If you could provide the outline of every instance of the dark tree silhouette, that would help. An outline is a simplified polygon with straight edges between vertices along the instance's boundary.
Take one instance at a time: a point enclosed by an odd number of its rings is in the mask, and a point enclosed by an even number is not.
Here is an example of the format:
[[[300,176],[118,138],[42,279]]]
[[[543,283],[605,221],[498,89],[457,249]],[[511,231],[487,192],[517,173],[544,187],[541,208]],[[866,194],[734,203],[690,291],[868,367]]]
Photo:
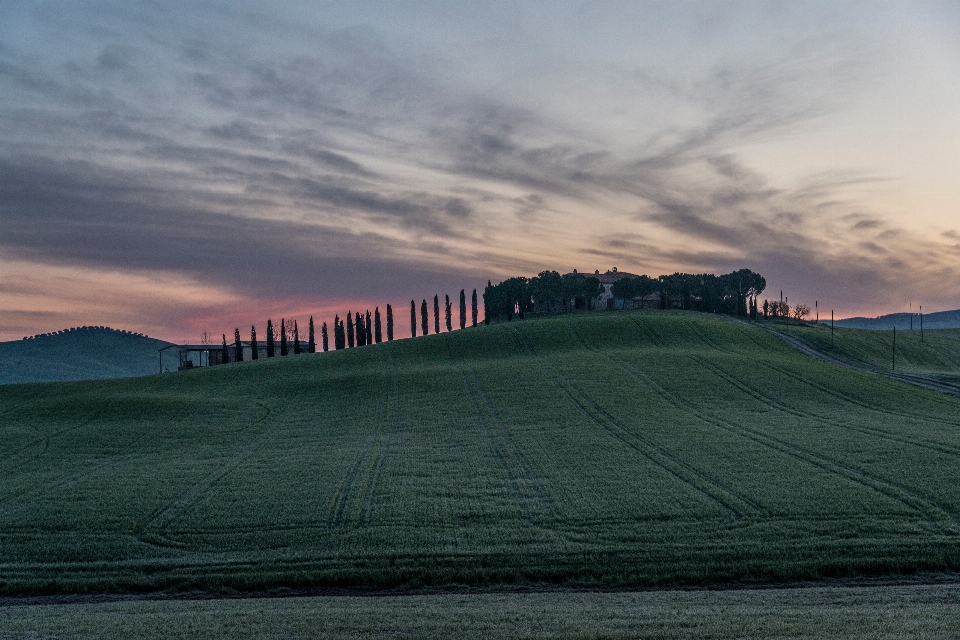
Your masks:
[[[275,331],[272,320],[268,319],[266,333],[266,354],[268,358],[275,357]]]
[[[440,313],[439,300],[438,295],[435,295],[434,300],[434,322],[435,334],[440,334]]]
[[[393,315],[392,306],[387,303],[386,310],[387,340],[392,342],[394,334],[393,328],[394,329]]]
[[[371,313],[367,309],[365,318],[366,340],[366,344],[371,345],[373,344],[373,334]]]
[[[287,356],[289,352],[288,349],[287,333],[286,330],[285,321],[282,317],[280,328],[280,356]]]
[[[379,306],[375,307],[374,324],[374,338],[376,343],[379,344],[382,342],[382,324],[380,311],[379,310]]]
[[[223,338],[222,349],[222,364],[226,364],[229,363],[229,352],[228,347],[226,341],[225,334],[222,334]]]
[[[452,332],[452,313],[451,304],[449,296],[445,294],[445,321],[447,332]]]
[[[257,338],[255,326],[252,325],[251,330],[251,342],[250,340],[251,348],[251,360],[258,360],[258,351]]]
[[[243,354],[242,343],[239,328],[235,328],[235,341],[236,361],[239,362],[243,361]]]
[[[471,309],[472,317],[472,326],[476,327],[478,323],[478,298],[477,291],[474,287],[472,295],[472,305]]]
[[[314,322],[311,314],[309,319],[308,332],[308,353],[316,353],[316,348],[315,333]]]
[[[354,337],[354,325],[352,317],[351,312],[348,311],[346,322],[346,330],[347,346],[350,348],[354,348],[355,344]]]
[[[366,332],[364,326],[364,317],[361,312],[357,312],[355,316],[356,343],[358,347],[366,345]]]
[[[459,325],[461,330],[465,329],[466,323],[466,303],[465,290],[462,289],[460,293],[460,306]]]
[[[411,308],[410,312],[411,326],[411,336],[415,338],[417,335],[417,327],[416,308],[415,301],[411,299]]]
[[[294,320],[294,327],[293,331],[294,343],[293,347],[295,356],[301,353],[301,347],[297,322],[298,321]]]
[[[322,348],[323,352],[327,352],[329,349],[328,330],[326,321],[324,322],[321,328]]]
[[[335,315],[334,328],[335,349],[340,350],[345,348],[345,337],[343,327],[343,322],[340,320],[338,315]]]
[[[492,284],[488,279],[488,283],[485,288],[483,296],[484,310],[484,321],[485,325],[489,325],[490,323],[493,298],[493,288]]]
[[[421,325],[422,331],[424,336],[428,335],[429,324],[428,311],[427,301],[423,299],[421,307]]]

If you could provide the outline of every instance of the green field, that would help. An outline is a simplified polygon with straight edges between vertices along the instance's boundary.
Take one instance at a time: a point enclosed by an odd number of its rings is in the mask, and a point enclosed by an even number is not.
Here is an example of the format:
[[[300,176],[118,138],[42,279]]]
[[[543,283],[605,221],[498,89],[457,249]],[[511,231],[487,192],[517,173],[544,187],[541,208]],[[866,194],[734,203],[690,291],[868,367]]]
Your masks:
[[[791,640],[920,640],[957,638],[960,627],[960,585],[943,583],[887,586],[832,586],[723,590],[616,592],[467,593],[370,597],[342,596],[195,600],[143,600],[110,602],[0,606],[0,640],[30,638],[83,640],[107,638],[170,639],[288,640],[302,638],[404,639],[415,638],[446,640],[450,638],[557,640],[639,639],[668,640],[685,638]]]
[[[853,364],[862,364],[882,370],[891,370],[894,363],[893,331],[881,331],[858,329],[836,328],[832,340],[829,325],[813,325],[779,324],[769,323],[771,328],[796,337],[824,353]],[[920,374],[948,382],[960,383],[960,329],[928,329],[922,333],[918,330],[896,332],[896,371],[905,373]]]
[[[810,359],[758,328],[688,311],[573,315],[516,322],[332,353],[286,357],[138,379],[0,387],[0,591],[7,593],[270,590],[324,588],[393,589],[541,583],[614,586],[754,582],[957,570],[960,562],[960,399]]]

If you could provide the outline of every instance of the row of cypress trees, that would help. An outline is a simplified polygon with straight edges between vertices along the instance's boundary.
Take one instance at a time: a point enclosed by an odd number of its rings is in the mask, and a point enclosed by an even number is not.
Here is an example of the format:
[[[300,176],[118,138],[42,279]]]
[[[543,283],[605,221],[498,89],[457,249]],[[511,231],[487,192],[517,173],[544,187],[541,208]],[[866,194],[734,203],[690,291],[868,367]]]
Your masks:
[[[429,335],[429,310],[427,300],[423,298],[420,308],[420,327],[423,335]],[[434,332],[438,335],[441,331],[440,310],[440,301],[439,296],[435,294],[433,302]],[[452,305],[449,295],[445,295],[444,314],[444,322],[447,332],[452,331]],[[466,327],[466,298],[465,289],[460,291],[459,324],[461,330]],[[417,337],[417,306],[415,300],[411,300],[410,314],[411,326],[411,337]],[[472,307],[471,318],[473,327],[477,327],[478,315],[478,301],[476,288],[472,294]]]
[[[348,311],[345,320],[336,315],[333,324],[333,348],[337,350],[381,343],[383,339],[383,323],[380,310],[377,306],[372,315],[370,311],[352,313]],[[314,319],[310,316],[306,343],[302,343],[297,320],[293,321],[292,331],[288,332],[285,319],[281,319],[278,331],[270,318],[266,321],[266,357],[284,356],[303,353],[316,353],[318,348],[315,336]],[[394,340],[394,321],[392,305],[386,304],[386,341]],[[446,294],[445,301],[444,324],[448,332],[453,331],[453,316],[451,298]],[[467,323],[466,297],[465,290],[460,290],[459,325],[463,330]],[[434,319],[434,333],[441,333],[440,298],[435,294],[433,303]],[[234,336],[235,361],[243,361],[243,344],[239,328],[235,328]],[[259,345],[255,326],[251,326],[250,342],[251,360],[259,359]],[[428,303],[425,298],[421,306],[421,327],[423,336],[429,333]],[[321,342],[319,346],[325,352],[330,350],[329,331],[325,321],[321,327]],[[478,316],[478,301],[476,288],[472,294],[472,326],[477,326]],[[417,337],[416,303],[411,299],[411,336]],[[229,349],[225,333],[223,334],[222,362],[229,362]]]

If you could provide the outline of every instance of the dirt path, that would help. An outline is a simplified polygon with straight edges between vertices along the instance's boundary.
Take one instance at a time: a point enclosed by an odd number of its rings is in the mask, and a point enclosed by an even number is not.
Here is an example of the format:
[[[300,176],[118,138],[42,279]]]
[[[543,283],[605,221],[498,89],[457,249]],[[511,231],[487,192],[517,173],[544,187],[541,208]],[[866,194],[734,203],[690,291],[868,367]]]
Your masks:
[[[932,390],[960,397],[960,387],[922,376],[882,370],[869,365],[853,363],[839,359],[815,349],[808,344],[797,338],[764,326],[737,318],[726,316],[729,320],[751,326],[757,327],[777,337],[806,355],[843,367],[885,377]]]

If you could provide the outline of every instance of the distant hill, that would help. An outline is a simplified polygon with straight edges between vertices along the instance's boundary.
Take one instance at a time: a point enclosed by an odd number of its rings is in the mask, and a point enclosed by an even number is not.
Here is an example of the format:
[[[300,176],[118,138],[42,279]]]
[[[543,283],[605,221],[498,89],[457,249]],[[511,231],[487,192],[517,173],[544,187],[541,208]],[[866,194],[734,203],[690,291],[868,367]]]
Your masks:
[[[911,326],[911,313],[895,313],[874,318],[858,317],[850,318],[836,321],[834,325],[849,328],[880,330],[891,330],[895,327],[899,330],[909,330]],[[960,328],[960,310],[954,310],[923,314],[923,329],[945,329]],[[912,327],[915,331],[920,329],[920,321],[919,314],[913,313]]]
[[[171,344],[139,334],[102,327],[79,327],[8,342],[0,342],[0,384],[101,379],[139,376],[158,373],[158,349]]]

